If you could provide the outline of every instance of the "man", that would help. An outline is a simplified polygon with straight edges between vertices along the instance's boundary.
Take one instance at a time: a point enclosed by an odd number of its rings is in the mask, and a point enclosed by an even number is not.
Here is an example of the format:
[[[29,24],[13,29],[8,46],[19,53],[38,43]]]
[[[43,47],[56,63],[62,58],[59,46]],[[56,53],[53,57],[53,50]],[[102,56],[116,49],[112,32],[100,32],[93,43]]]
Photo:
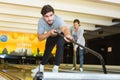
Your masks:
[[[84,46],[85,46],[85,40],[83,35],[84,34],[84,29],[83,29],[80,27],[80,21],[78,19],[76,19],[73,21],[73,27],[72,27],[71,32],[74,39],[78,43]],[[77,58],[76,55],[78,55],[79,54],[80,68],[79,69],[82,72],[83,71],[83,61],[84,61],[84,49],[81,47],[78,48],[78,45],[75,44],[73,44],[74,45],[74,57],[73,57],[73,67],[72,70],[75,70],[76,69],[76,61],[78,60],[76,58]],[[77,49],[80,49],[77,51]],[[77,52],[79,53],[77,54]],[[78,52],[79,51],[79,52]]]
[[[65,41],[66,41],[70,42],[69,41],[67,38],[73,39],[72,38],[70,34],[70,32],[65,23],[61,18],[54,14],[54,10],[53,7],[52,7],[49,5],[44,5],[41,11],[42,17],[42,19],[41,17],[38,23],[38,33],[37,31],[39,41],[41,41],[45,39],[47,39],[46,42],[45,49],[42,62],[41,62],[40,66],[40,71],[43,72],[44,72],[44,65],[48,63],[47,62],[51,53],[52,50],[55,45],[56,45],[56,50],[55,61],[54,66],[52,70],[54,72],[58,72],[58,68],[59,68],[63,53],[63,49]],[[58,33],[55,32],[60,32],[64,34],[65,37],[64,38],[56,34]],[[37,72],[39,69],[39,67],[36,67],[38,68],[32,70],[32,72]]]

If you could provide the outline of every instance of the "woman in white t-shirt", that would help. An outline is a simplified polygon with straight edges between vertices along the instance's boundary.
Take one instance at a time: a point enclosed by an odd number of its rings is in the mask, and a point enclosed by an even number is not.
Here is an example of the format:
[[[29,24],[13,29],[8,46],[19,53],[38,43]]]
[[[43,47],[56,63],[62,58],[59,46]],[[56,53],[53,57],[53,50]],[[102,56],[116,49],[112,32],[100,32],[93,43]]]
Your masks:
[[[80,21],[77,19],[76,18],[73,22],[73,27],[71,29],[71,33],[75,41],[80,44],[84,46],[85,46],[85,40],[83,35],[84,33],[84,28],[83,30],[80,26]],[[84,49],[81,47],[79,47],[79,55],[80,67],[79,69],[82,73],[83,69],[84,55]],[[77,55],[78,55],[77,52],[78,45],[73,44],[74,48],[74,56]],[[72,70],[75,70],[76,68],[76,61],[74,60],[78,60],[74,57],[73,58],[73,66]]]

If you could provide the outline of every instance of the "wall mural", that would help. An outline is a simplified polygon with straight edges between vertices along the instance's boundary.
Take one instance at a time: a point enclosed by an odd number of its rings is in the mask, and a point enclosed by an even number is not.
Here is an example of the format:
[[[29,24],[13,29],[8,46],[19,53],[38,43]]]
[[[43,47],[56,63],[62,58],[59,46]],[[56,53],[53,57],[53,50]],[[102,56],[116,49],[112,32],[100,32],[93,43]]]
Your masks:
[[[13,55],[28,56],[35,56],[39,55],[43,56],[44,53],[45,43],[46,40],[40,42],[39,40],[38,42],[37,35],[32,33],[28,33],[12,32],[4,31],[0,31],[0,54],[8,54]],[[55,54],[56,48],[54,48],[52,52],[53,56]]]

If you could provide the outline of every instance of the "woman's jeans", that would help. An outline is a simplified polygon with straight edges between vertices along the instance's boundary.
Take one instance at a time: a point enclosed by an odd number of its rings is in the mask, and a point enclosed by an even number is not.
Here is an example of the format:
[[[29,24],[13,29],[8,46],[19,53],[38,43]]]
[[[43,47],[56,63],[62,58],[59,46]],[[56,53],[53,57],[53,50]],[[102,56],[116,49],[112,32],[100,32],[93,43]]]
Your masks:
[[[80,68],[84,67],[83,66],[84,60],[84,49],[80,49],[79,47],[75,50],[77,50],[76,53],[76,59],[77,61],[77,56],[79,56]],[[73,56],[73,67],[76,67],[75,63],[74,59],[75,60]],[[78,51],[78,49],[79,49],[79,50]]]

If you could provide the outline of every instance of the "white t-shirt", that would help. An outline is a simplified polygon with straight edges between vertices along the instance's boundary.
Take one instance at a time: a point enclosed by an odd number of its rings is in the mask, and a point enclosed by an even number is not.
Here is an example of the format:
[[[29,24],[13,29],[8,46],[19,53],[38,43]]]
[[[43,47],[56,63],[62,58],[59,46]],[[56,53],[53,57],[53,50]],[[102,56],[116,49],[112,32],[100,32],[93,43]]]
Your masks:
[[[84,29],[80,27],[78,27],[78,31],[76,32],[74,29],[74,27],[71,27],[71,33],[74,38],[77,42],[78,43],[84,46],[85,46],[85,39],[83,35],[84,33]],[[79,47],[77,46],[79,45],[75,45],[75,48]],[[79,48],[84,49],[82,47]]]

